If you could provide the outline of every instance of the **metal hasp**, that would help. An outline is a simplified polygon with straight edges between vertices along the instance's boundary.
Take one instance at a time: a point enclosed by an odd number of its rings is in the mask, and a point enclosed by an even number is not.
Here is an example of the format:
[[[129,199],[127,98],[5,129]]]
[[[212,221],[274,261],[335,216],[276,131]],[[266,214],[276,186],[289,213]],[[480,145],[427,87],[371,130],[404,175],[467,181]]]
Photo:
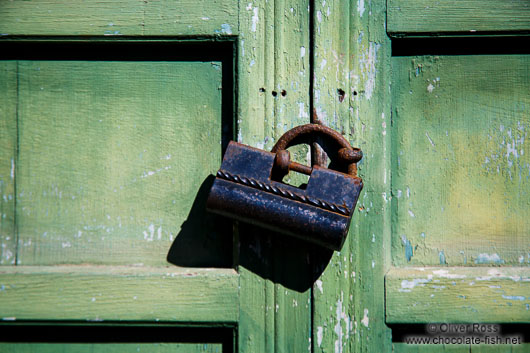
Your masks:
[[[346,237],[353,212],[363,185],[361,180],[356,174],[356,163],[363,157],[360,149],[352,147],[344,137],[334,130],[319,124],[307,124],[291,129],[282,136],[270,152],[261,150],[232,141],[228,145],[220,170],[218,171],[207,201],[207,209],[212,212],[306,240],[334,250],[340,250]],[[309,144],[316,141],[323,147],[331,161],[330,169],[317,165],[311,167],[290,161],[288,147],[304,143]],[[310,175],[306,188],[299,188],[281,182],[282,178],[291,170]]]

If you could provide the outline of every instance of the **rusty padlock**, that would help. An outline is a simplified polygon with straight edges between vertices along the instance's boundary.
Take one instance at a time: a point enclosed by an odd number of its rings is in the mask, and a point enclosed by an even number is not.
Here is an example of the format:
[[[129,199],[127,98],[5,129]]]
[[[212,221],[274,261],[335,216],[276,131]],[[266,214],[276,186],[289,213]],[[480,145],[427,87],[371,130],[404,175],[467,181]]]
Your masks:
[[[360,149],[352,147],[344,137],[334,130],[319,124],[306,124],[287,131],[277,142],[270,152],[261,150],[232,141],[229,144],[207,200],[207,209],[211,212],[249,223],[303,239],[334,250],[340,250],[346,237],[354,209],[363,185],[362,180],[358,177],[356,163],[363,157]],[[316,165],[310,167],[291,161],[287,148],[298,144],[315,142],[317,137],[331,161],[330,167],[336,170]],[[290,169],[310,176],[304,189],[280,182]]]

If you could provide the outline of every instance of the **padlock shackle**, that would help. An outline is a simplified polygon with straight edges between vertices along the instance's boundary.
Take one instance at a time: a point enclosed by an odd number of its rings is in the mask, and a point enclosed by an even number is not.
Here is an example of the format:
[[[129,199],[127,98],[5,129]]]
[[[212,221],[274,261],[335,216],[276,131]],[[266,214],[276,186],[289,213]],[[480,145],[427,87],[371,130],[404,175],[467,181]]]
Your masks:
[[[358,148],[353,148],[347,140],[339,133],[323,125],[317,124],[305,124],[294,128],[284,133],[272,148],[271,152],[277,153],[290,147],[303,143],[310,144],[316,141],[318,137],[324,137],[329,144],[322,146],[332,161],[336,161],[345,170],[339,170],[356,177],[357,171],[356,163],[362,158],[362,151]],[[289,168],[295,171],[300,168]],[[335,153],[331,153],[333,148]],[[303,165],[297,165],[303,167]],[[293,164],[294,162],[289,162]]]

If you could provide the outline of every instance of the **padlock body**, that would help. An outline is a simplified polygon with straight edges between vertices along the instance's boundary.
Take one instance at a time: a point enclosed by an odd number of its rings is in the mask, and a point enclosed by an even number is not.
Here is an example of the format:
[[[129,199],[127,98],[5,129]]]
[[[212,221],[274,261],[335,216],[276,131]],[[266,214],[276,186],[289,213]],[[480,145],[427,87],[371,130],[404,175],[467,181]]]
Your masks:
[[[212,212],[288,235],[292,235],[334,250],[340,250],[346,237],[355,205],[362,187],[362,179],[315,165],[305,189],[297,188],[271,179],[272,170],[274,163],[275,154],[257,149],[234,142],[230,142],[221,166],[210,192],[207,202],[207,209]]]

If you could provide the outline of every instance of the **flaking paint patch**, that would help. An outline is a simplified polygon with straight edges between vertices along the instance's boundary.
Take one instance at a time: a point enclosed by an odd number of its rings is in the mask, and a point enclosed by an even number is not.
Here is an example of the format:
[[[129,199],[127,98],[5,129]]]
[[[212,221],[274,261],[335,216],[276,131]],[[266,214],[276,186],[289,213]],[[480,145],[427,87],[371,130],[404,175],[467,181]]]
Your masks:
[[[427,131],[425,134],[430,143],[434,148],[435,146],[435,144],[431,137],[429,135]]]
[[[411,243],[407,238],[406,235],[402,235],[401,237],[403,245],[405,246],[405,257],[409,263],[413,255],[413,249]]]
[[[484,276],[476,277],[475,280],[480,281],[489,281],[494,278],[508,278],[516,282],[522,281],[520,280],[526,281],[530,280],[528,277],[514,276],[509,276],[502,272],[498,269],[497,268],[493,268],[489,270],[488,271],[486,276]]]
[[[298,103],[299,107],[299,117],[302,118],[308,118],[309,116],[307,112],[305,110],[305,103],[301,102]]]
[[[252,32],[256,32],[257,29],[257,25],[259,21],[259,9],[260,8],[256,7],[252,9],[253,12],[251,29]],[[249,5],[251,6],[250,3]],[[247,8],[248,10],[248,7]]]
[[[516,296],[506,295],[502,295],[503,300],[504,299],[511,300],[523,301],[527,298],[524,296]]]
[[[370,100],[374,91],[375,86],[376,74],[377,51],[379,50],[380,44],[374,42],[370,42],[368,49],[362,52],[359,62],[360,68],[364,81],[364,92],[367,100]]]
[[[226,23],[222,24],[221,25],[221,33],[230,35],[232,34],[232,30],[230,25]]]
[[[343,300],[342,302],[343,294],[342,292],[341,294],[341,298],[337,300],[336,307],[336,324],[334,328],[335,334],[337,335],[337,339],[335,341],[335,353],[342,353],[343,349],[342,350],[343,342],[343,331],[342,327],[341,320],[342,319],[346,317],[345,312],[343,312],[342,308]]]
[[[364,315],[362,320],[361,321],[362,324],[366,327],[370,326],[369,325],[369,319],[368,315],[369,311],[366,307],[364,310]]]
[[[323,289],[322,284],[324,283],[320,280],[317,280],[315,283],[321,294],[322,292],[323,294]]]
[[[360,17],[362,17],[365,11],[365,9],[364,0],[358,0],[358,4],[357,9],[359,13]]]
[[[422,287],[426,285],[424,284],[431,282],[432,280],[432,276],[431,278],[427,277],[429,278],[415,278],[411,280],[402,280],[401,283],[401,288],[398,290],[401,292],[411,292],[411,290],[417,286],[421,286]]]
[[[434,270],[432,273],[438,277],[452,279],[461,279],[466,278],[466,275],[460,274],[452,274],[448,272],[450,271],[443,269],[439,269],[441,270]]]
[[[149,234],[147,231],[143,231],[144,239],[148,241],[149,242],[153,241],[154,239],[155,228],[154,224],[150,224],[148,228]]]
[[[486,253],[480,253],[476,259],[474,260],[475,264],[489,264],[493,263],[498,264],[503,264],[504,260],[501,259],[497,253],[490,254]]]

